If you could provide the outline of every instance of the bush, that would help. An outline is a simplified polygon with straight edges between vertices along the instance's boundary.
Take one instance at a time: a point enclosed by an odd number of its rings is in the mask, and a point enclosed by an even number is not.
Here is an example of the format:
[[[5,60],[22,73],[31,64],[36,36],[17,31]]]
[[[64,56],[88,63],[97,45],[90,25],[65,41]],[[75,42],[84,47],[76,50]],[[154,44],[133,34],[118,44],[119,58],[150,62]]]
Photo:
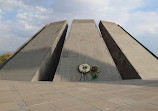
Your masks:
[[[10,52],[6,53],[1,56],[0,57],[0,64],[1,64],[6,60],[12,55],[12,53],[8,53]]]

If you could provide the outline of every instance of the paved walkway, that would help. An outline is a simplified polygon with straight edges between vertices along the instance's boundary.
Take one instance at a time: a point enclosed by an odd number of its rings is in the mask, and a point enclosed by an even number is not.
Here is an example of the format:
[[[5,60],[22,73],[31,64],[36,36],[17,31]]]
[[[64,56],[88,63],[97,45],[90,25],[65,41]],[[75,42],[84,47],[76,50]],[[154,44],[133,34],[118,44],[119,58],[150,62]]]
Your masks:
[[[133,80],[131,81],[122,81],[98,83],[71,82],[54,83],[50,82],[18,82],[4,81],[0,81],[0,111],[158,111],[158,81],[150,80],[151,81]]]

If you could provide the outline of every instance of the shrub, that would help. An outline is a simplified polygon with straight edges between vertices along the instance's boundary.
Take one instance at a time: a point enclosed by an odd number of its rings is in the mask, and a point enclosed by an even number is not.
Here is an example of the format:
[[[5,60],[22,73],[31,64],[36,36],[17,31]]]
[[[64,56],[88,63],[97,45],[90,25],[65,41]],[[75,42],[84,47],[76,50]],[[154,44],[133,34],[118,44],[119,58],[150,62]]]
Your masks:
[[[0,56],[0,64],[1,64],[6,60],[13,54],[9,52],[7,53],[6,53]]]

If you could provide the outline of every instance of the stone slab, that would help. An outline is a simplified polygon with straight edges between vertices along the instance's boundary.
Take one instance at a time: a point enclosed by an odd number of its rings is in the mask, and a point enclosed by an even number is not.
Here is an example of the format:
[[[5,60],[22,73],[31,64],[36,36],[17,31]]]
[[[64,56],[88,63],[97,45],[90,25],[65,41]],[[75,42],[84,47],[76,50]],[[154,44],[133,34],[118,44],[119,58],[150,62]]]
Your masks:
[[[1,69],[0,72],[0,79],[3,80],[10,80],[27,81],[31,81],[37,72],[38,73],[46,73],[45,68],[46,70],[46,64],[48,64],[53,53],[59,40],[67,27],[67,23],[66,21],[63,21],[59,22],[55,22],[48,25],[47,25],[43,28],[28,41],[20,48],[15,52],[11,58],[9,58],[9,59]],[[38,80],[39,76],[37,77],[35,77],[34,80]],[[65,38],[64,36],[63,38]]]
[[[73,20],[69,33],[68,37],[66,38],[65,42],[61,56],[59,64],[56,71],[55,76],[53,81],[56,82],[71,81],[75,82],[80,81],[81,74],[78,70],[78,66],[81,64],[88,64],[91,66],[96,65],[101,68],[100,69],[101,71],[99,76],[96,80],[92,80],[90,74],[88,74],[86,81],[97,81],[116,80],[121,80],[120,74],[119,73],[111,56],[102,38],[101,37],[94,20]],[[84,80],[83,78],[82,81]]]
[[[136,80],[116,81],[114,82],[108,81],[92,83],[88,82],[58,82],[60,83],[52,82],[24,82],[8,81],[0,80],[0,110],[5,111],[13,110],[18,111],[42,111],[44,110],[51,111],[53,110],[58,111],[102,111],[106,110],[115,111],[158,111],[158,93],[153,91],[158,88],[158,80],[148,80],[148,82],[141,80]],[[145,90],[145,88],[149,89],[151,90]]]
[[[115,62],[120,70],[120,72],[124,73],[125,80],[126,79],[130,79],[134,78],[134,77],[130,76],[130,74],[133,75],[131,74],[137,73],[140,78],[145,80],[152,79],[157,79],[158,77],[158,60],[156,56],[155,56],[137,41],[128,33],[121,27],[120,26],[116,24],[111,22],[101,21],[99,27],[100,25],[101,32],[105,41],[107,45],[108,43],[108,48],[109,48],[112,55],[115,60]],[[113,46],[109,44],[108,40],[109,41],[114,43]],[[120,51],[120,52],[116,50],[116,46]],[[129,61],[129,63],[125,62],[128,61]],[[132,69],[133,66],[133,71],[131,71]],[[118,53],[118,57],[116,57],[117,55]],[[122,56],[124,56],[124,60],[123,58]],[[137,78],[135,75],[135,78],[135,79]],[[115,44],[117,45],[114,45]],[[127,70],[128,69],[130,70]]]

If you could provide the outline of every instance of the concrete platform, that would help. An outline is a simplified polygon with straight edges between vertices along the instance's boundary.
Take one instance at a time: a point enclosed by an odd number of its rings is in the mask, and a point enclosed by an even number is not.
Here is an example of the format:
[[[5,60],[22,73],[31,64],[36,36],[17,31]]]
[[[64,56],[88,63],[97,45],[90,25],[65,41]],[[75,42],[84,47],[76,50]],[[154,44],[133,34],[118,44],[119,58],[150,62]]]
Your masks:
[[[99,25],[102,35],[114,60],[117,67],[123,79],[144,79],[142,80],[154,79],[158,78],[158,60],[156,56],[155,56],[148,50],[137,41],[128,33],[121,27],[118,25],[114,23],[103,21],[101,21]]]
[[[0,80],[0,110],[3,111],[158,111],[158,80],[138,80],[118,81],[112,81],[88,83],[84,82],[62,82],[58,83],[54,82],[20,82],[6,81]]]
[[[33,79],[34,81],[39,80],[52,80],[52,79],[54,75],[54,69],[56,69],[62,47],[63,41],[64,43],[66,33],[67,25],[67,21],[62,21],[58,22],[55,22],[45,26],[38,32],[29,40],[21,47],[15,52],[12,57],[8,59],[1,69],[0,72],[0,79],[3,80],[7,80],[26,81],[30,81]],[[60,44],[57,43],[60,42]]]
[[[85,64],[86,63],[90,65],[91,66],[96,65],[100,67],[100,74],[98,78],[94,80],[91,79],[91,75],[89,74],[87,74],[88,76],[86,80],[87,81],[98,81],[117,80],[121,80],[120,74],[119,73],[111,56],[108,50],[106,45],[105,45],[104,41],[100,35],[100,34],[94,21],[95,20],[73,20],[69,33],[68,37],[66,38],[65,42],[61,56],[59,64],[56,71],[55,76],[53,81],[57,82],[74,81],[78,82],[80,79],[81,74],[78,70],[78,66],[81,64]]]

